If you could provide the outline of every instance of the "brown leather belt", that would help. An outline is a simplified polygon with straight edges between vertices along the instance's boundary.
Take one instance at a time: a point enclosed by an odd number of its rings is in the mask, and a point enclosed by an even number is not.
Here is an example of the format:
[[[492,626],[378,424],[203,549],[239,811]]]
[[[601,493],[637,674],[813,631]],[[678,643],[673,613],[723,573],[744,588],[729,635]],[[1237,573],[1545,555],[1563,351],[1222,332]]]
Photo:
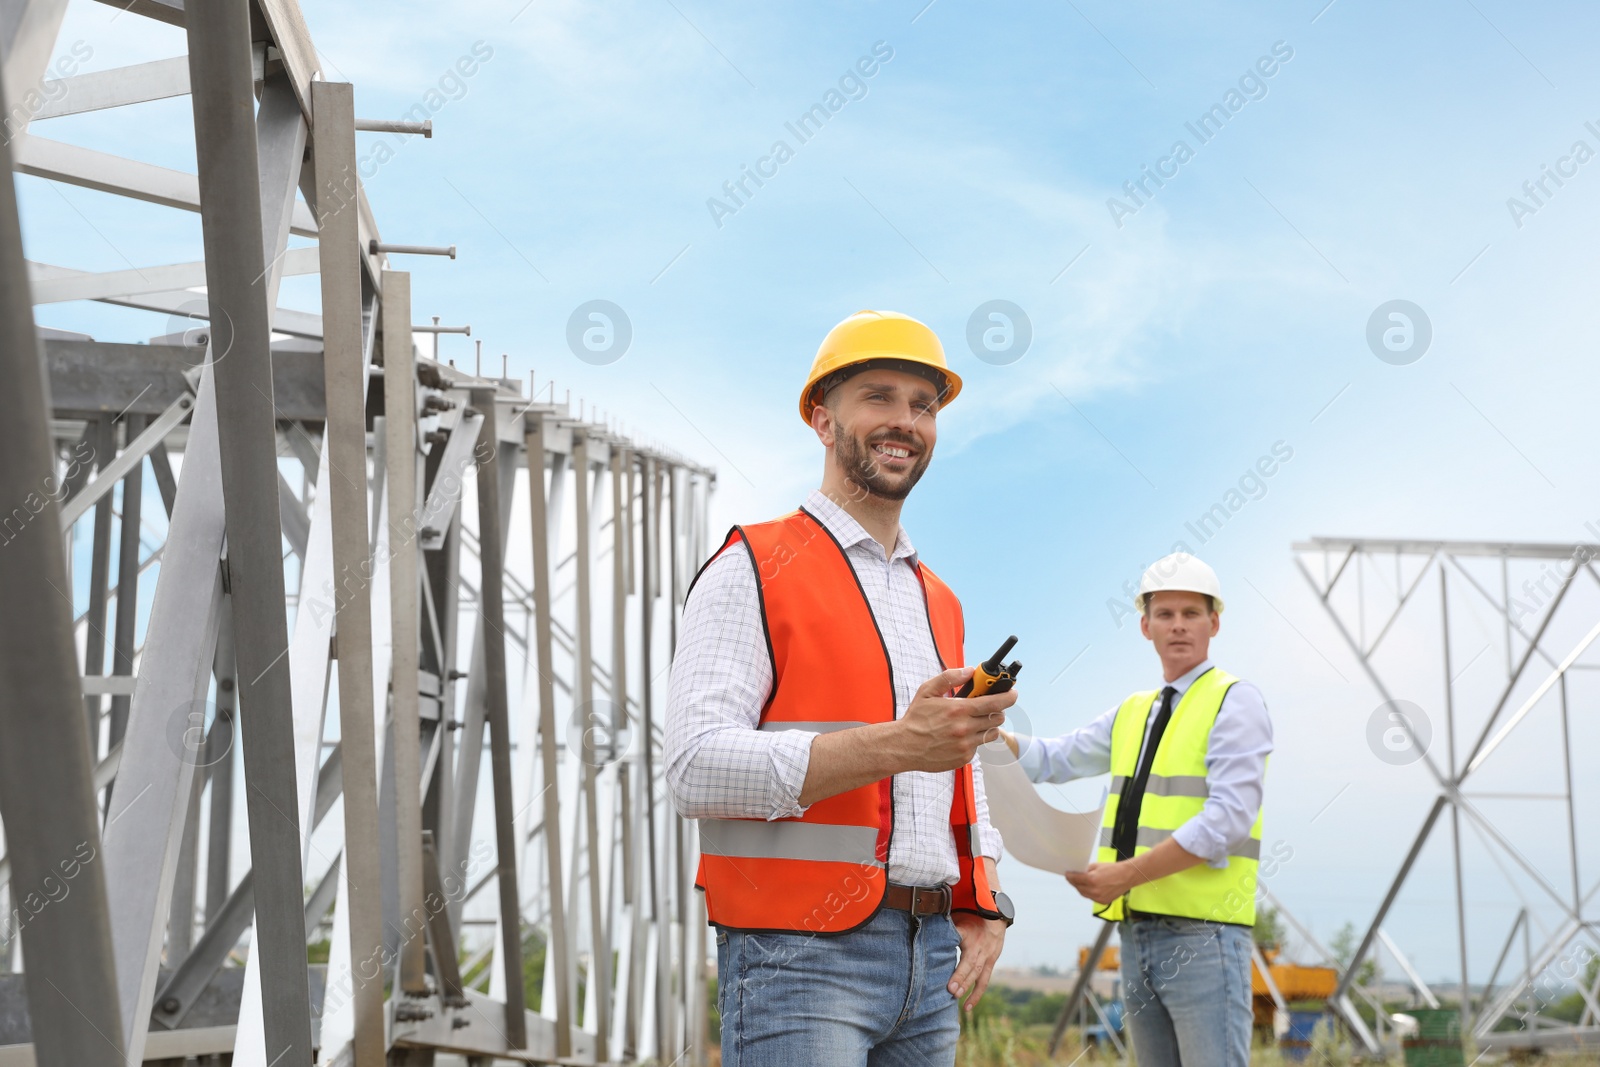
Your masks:
[[[899,910],[906,911],[918,916],[949,915],[951,910],[952,896],[949,886],[917,887],[888,883],[884,901],[885,906]]]

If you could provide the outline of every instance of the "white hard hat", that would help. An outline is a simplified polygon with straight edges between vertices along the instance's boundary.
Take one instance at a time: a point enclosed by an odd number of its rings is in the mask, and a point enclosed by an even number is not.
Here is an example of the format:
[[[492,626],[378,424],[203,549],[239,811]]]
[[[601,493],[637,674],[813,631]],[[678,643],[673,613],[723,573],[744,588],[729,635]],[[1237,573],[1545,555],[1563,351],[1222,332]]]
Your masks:
[[[1188,591],[1211,596],[1215,612],[1222,613],[1223,605],[1218,578],[1210,566],[1188,553],[1177,552],[1158,560],[1147,568],[1140,581],[1139,593],[1134,599],[1135,606],[1141,614],[1145,611],[1146,598],[1152,593],[1160,591]]]

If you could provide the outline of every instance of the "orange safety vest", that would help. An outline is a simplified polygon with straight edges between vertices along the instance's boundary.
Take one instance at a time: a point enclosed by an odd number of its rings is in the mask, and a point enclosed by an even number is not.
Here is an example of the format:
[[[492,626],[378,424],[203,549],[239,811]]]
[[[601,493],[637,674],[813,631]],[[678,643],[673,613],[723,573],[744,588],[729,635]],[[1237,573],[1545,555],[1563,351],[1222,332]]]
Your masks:
[[[748,552],[758,576],[758,593],[775,682],[757,728],[766,731],[793,729],[826,732],[895,720],[896,702],[889,653],[863,590],[840,544],[820,521],[803,509],[769,522],[732,529],[713,560],[738,543]],[[895,816],[891,777],[815,802],[797,819],[700,819],[701,856],[696,885],[705,891],[710,923],[750,932],[846,933],[867,923],[880,909],[887,887],[886,866]],[[950,816],[960,873],[953,890],[953,908],[999,919],[984,865],[977,862],[976,806],[972,766],[958,769]],[[964,628],[961,604],[949,587],[918,562],[930,629],[939,658],[946,668],[962,665]]]

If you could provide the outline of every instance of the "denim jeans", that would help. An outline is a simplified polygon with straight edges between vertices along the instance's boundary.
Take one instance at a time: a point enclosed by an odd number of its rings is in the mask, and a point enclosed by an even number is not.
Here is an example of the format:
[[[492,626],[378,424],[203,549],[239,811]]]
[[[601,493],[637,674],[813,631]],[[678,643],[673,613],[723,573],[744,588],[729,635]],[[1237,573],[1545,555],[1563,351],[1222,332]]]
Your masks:
[[[832,938],[807,934],[752,934],[717,927],[718,1000],[723,1067],[953,1067],[959,1031],[958,1004],[946,987],[957,964],[959,936],[948,916],[914,917],[907,912],[884,908],[862,928]]]
[[[1252,1024],[1251,980],[1252,932],[1248,927],[1190,919],[1161,917],[1120,924],[1125,1029],[1132,1039],[1139,1067],[1248,1067]]]

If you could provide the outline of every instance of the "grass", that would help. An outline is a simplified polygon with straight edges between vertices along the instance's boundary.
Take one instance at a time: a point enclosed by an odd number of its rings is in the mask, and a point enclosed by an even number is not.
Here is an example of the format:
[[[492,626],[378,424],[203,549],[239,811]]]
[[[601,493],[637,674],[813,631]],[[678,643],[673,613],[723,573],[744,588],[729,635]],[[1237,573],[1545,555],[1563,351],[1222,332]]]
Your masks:
[[[992,985],[971,1016],[963,1014],[956,1061],[957,1067],[1042,1067],[1049,1064],[1085,1067],[1137,1067],[1132,1058],[1124,1062],[1110,1046],[1085,1049],[1077,1027],[1069,1027],[1054,1058],[1047,1056],[1048,1042],[1065,994],[1047,994]],[[1369,1061],[1358,1060],[1348,1038],[1320,1025],[1304,1060],[1293,1060],[1274,1044],[1257,1042],[1251,1054],[1251,1067],[1347,1067]],[[1600,1056],[1587,1051],[1552,1053],[1539,1056],[1484,1056],[1478,1067],[1600,1067]],[[710,1063],[714,1067],[720,1062],[715,978],[707,986],[708,1003],[712,1017]],[[1402,1067],[1399,1057],[1389,1062]]]

